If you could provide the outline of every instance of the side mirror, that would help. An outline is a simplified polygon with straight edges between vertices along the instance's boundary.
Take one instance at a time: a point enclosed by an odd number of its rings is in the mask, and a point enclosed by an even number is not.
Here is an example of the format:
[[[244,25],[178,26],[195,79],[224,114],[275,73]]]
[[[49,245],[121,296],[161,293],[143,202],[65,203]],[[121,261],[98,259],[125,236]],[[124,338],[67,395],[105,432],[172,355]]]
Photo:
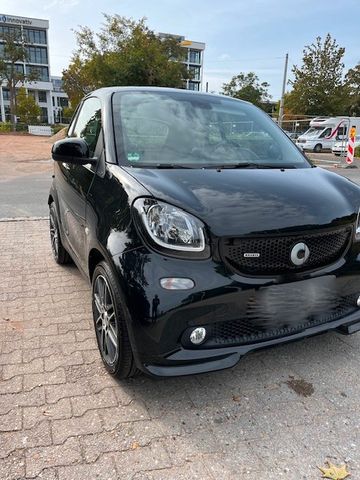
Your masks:
[[[61,162],[69,163],[78,165],[95,164],[98,160],[94,158],[90,158],[89,153],[89,148],[87,143],[83,139],[79,138],[65,138],[67,139],[56,141],[52,147],[52,156],[53,160]]]

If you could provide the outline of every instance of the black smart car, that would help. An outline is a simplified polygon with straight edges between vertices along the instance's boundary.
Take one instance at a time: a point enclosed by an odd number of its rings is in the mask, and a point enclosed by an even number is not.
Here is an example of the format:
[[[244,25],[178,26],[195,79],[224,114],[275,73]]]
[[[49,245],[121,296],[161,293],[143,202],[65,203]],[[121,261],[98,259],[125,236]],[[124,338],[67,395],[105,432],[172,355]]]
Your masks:
[[[94,323],[100,352],[109,372],[121,378],[132,376],[139,370],[157,376],[183,375],[221,369],[235,365],[244,354],[257,349],[335,329],[343,333],[352,333],[360,329],[360,234],[359,221],[360,189],[347,179],[313,166],[286,135],[265,113],[248,103],[221,96],[163,88],[112,87],[94,91],[82,101],[70,125],[67,138],[54,144],[55,175],[49,198],[51,243],[55,260],[62,265],[72,259],[91,281]]]

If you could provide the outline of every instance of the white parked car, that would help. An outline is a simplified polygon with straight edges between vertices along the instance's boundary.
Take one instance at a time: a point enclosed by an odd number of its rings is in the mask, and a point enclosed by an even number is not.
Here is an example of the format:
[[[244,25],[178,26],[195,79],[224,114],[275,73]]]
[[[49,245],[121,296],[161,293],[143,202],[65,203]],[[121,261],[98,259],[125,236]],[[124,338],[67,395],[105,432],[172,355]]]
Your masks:
[[[337,156],[344,155],[347,150],[348,144],[348,140],[338,140],[333,144],[332,149],[333,154]],[[360,135],[355,136],[355,148],[360,146]]]

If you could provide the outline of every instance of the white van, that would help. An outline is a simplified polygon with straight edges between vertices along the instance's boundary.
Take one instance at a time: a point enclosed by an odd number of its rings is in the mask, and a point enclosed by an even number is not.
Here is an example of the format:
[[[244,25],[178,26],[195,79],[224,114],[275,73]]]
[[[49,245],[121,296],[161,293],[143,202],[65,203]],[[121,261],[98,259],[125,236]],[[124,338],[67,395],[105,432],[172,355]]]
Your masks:
[[[336,140],[348,137],[349,127],[356,126],[357,132],[360,132],[360,117],[347,117],[319,117],[310,121],[310,128],[296,140],[297,146],[303,150],[309,151],[320,152],[323,150],[331,150]]]

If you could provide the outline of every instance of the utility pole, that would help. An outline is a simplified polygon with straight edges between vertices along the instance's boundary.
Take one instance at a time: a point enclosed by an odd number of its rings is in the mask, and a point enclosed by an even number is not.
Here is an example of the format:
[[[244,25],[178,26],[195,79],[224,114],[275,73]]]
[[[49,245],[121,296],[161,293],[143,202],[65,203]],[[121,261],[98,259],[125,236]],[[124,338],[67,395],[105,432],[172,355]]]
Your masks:
[[[282,94],[281,96],[279,114],[278,120],[278,124],[281,128],[282,124],[283,115],[284,105],[284,97],[285,93],[287,76],[288,62],[288,52],[285,57],[284,75],[283,78]]]

